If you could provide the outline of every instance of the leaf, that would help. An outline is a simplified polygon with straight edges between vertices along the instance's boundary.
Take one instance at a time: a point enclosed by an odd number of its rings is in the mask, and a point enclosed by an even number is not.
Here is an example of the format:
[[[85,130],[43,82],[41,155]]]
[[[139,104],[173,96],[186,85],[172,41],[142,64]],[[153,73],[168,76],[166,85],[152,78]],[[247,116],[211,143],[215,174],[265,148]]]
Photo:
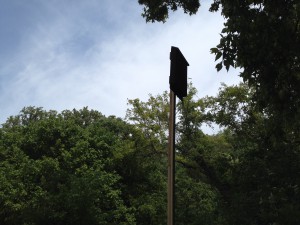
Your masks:
[[[221,33],[227,33],[228,32],[228,28],[226,27],[222,29]]]
[[[212,54],[217,54],[218,52],[218,48],[211,48],[210,51]]]
[[[223,67],[222,62],[221,62],[217,64],[216,67],[217,71],[219,72],[222,68]]]
[[[222,52],[220,51],[218,51],[216,55],[215,60],[216,61],[222,56]]]
[[[229,71],[230,64],[227,64],[226,66],[226,70]]]

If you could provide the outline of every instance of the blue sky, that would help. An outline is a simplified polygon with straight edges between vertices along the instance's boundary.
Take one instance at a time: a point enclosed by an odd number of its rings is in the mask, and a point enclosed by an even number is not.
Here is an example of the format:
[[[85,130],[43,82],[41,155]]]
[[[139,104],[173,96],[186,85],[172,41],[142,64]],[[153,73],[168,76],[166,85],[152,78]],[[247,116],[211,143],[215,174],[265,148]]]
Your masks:
[[[219,40],[219,35],[224,21],[219,14],[207,12],[209,5],[203,4],[197,15],[191,17],[179,11],[171,14],[167,23],[148,23],[141,17],[142,9],[137,0],[49,0],[45,1],[37,0],[1,0],[0,15],[0,123],[4,122],[11,115],[17,115],[24,106],[31,106],[42,107],[47,110],[51,109],[59,111],[66,109],[79,109],[86,106],[91,109],[95,109],[106,115],[115,115],[124,118],[127,107],[127,99],[139,98],[146,101],[149,93],[155,95],[169,89],[168,79],[169,73],[169,54],[171,46],[176,46],[180,48],[190,65],[188,75],[199,92],[197,96],[215,95],[222,81],[228,84],[234,84],[240,81],[237,71],[232,71],[228,73],[224,71],[217,73],[214,67],[214,56],[209,53],[209,49],[217,45]]]

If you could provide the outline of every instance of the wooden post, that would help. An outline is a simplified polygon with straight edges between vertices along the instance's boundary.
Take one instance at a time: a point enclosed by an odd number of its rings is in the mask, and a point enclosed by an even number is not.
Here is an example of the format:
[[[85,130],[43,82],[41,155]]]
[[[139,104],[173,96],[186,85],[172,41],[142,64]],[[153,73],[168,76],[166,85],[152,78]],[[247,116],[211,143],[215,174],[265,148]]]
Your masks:
[[[175,117],[176,101],[176,97],[173,91],[171,89],[170,92],[170,104],[169,125],[169,138],[168,159],[168,225],[174,225],[175,199],[174,201],[175,193]]]
[[[179,49],[179,48],[173,46],[171,47],[170,58],[171,62],[170,69],[170,75],[169,79],[170,89],[170,104],[169,127],[169,137],[168,160],[168,207],[167,211],[168,217],[168,225],[175,225],[174,219],[175,215],[175,123],[176,115],[175,117],[176,107],[176,96],[183,101],[183,97],[187,97],[187,68],[189,65],[188,63]]]

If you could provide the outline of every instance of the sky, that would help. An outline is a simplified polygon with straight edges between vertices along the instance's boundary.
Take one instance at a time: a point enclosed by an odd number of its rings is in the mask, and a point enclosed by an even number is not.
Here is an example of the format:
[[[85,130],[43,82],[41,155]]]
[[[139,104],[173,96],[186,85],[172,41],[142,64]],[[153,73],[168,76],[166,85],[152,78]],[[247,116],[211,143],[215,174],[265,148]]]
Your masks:
[[[90,109],[95,109],[108,116],[113,115],[124,118],[126,113],[128,99],[138,98],[145,102],[148,98],[149,94],[158,95],[169,89],[169,75],[170,65],[169,54],[172,46],[178,46],[189,63],[188,76],[198,91],[198,98],[208,95],[215,95],[222,81],[228,85],[240,83],[238,72],[233,70],[217,72],[215,68],[214,55],[210,54],[210,49],[218,44],[224,21],[220,14],[208,12],[209,5],[203,1],[202,5],[197,15],[191,16],[184,14],[181,10],[171,13],[166,23],[146,23],[141,14],[144,8],[138,4],[138,0],[54,0],[0,0],[0,124],[4,123],[9,116],[17,115],[23,107],[31,106],[42,107],[46,110],[55,110],[59,112],[66,109],[80,109],[86,106]]]

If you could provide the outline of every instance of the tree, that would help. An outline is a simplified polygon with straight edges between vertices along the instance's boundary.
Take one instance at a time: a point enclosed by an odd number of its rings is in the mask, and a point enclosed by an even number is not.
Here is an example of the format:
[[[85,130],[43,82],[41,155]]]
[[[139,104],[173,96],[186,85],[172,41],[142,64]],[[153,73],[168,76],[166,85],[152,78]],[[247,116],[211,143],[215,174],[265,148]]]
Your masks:
[[[128,147],[128,140],[124,141],[132,128],[121,120],[114,117],[105,118],[101,113],[85,108],[81,110],[65,111],[59,114],[54,111],[45,112],[42,108],[27,107],[18,116],[10,117],[0,130],[0,179],[1,183],[0,190],[0,224],[7,224],[125,224],[135,224],[135,218],[133,214],[133,208],[125,204],[122,194],[121,176],[115,172],[115,155],[126,154],[121,146]]]
[[[253,90],[249,89],[245,84],[241,86],[231,87],[224,86],[216,97],[211,97],[207,99],[209,104],[208,111],[209,116],[217,123],[224,127],[227,134],[227,143],[231,145],[233,150],[230,153],[231,163],[224,168],[231,173],[228,187],[230,188],[227,207],[227,220],[232,224],[296,224],[300,217],[298,212],[300,207],[299,202],[300,195],[297,189],[300,184],[298,176],[300,169],[299,165],[300,157],[299,145],[291,141],[278,140],[277,135],[270,130],[269,115],[258,111],[253,102]],[[284,138],[294,138],[292,136]]]
[[[293,127],[294,121],[299,121],[300,87],[300,81],[299,77],[300,69],[300,54],[298,50],[300,47],[300,3],[295,0],[282,1],[278,0],[274,1],[252,0],[248,1],[214,0],[211,5],[210,11],[216,12],[220,10],[226,21],[224,24],[219,45],[211,49],[211,52],[216,55],[216,60],[221,60],[216,66],[218,72],[224,66],[228,71],[230,67],[238,67],[242,69],[240,75],[244,80],[249,85],[255,89],[255,98],[261,111],[266,110],[281,126],[276,129],[282,129],[281,125],[286,123]],[[147,21],[165,21],[168,15],[168,10],[175,10],[179,7],[183,8],[186,13],[195,14],[199,6],[199,1],[183,1],[179,0],[171,1],[155,1],[146,0],[138,2],[144,5],[144,16]],[[186,2],[191,8],[182,3]],[[299,130],[299,123],[295,129]]]
[[[229,208],[236,217],[229,218],[232,224],[296,224],[299,219],[299,194],[298,189],[300,185],[299,179],[294,175],[299,174],[300,136],[300,78],[300,5],[299,1],[293,0],[282,1],[278,0],[251,0],[247,1],[213,0],[209,11],[215,12],[220,11],[225,20],[224,27],[221,33],[220,43],[210,50],[216,57],[218,71],[224,67],[228,70],[232,67],[241,69],[240,75],[250,89],[249,96],[245,95],[236,88],[225,88],[216,98],[212,98],[211,110],[209,115],[211,119],[224,127],[230,144],[234,146],[239,157],[233,159],[238,163],[232,171],[238,188],[229,195],[232,204]],[[162,21],[167,18],[167,10],[158,12],[164,15],[152,13],[157,5],[148,3],[152,1],[138,1],[145,5],[143,17],[151,21]],[[160,1],[160,5],[168,6],[170,1]],[[192,11],[196,12],[200,5],[195,5]],[[179,4],[180,0],[171,2]],[[249,102],[244,106],[245,101]]]
[[[154,96],[150,95],[148,101],[129,100],[130,107],[127,112],[127,121],[112,116],[106,117],[96,111],[87,109],[58,112],[31,107],[24,108],[19,115],[9,118],[0,130],[0,224],[166,224],[167,151],[166,134],[168,122],[168,93],[160,95]],[[299,134],[285,136],[279,140],[277,135],[272,133],[269,113],[258,111],[253,96],[256,90],[245,84],[234,86],[223,85],[216,96],[196,99],[197,90],[190,84],[188,95],[183,102],[177,103],[176,178],[176,220],[178,224],[243,224],[247,225],[260,224],[296,224],[299,220],[300,200],[299,187],[300,155],[299,146],[294,142]],[[201,126],[206,123],[216,123],[223,129],[217,134],[209,135],[202,132]]]
[[[196,13],[200,5],[199,0],[153,0],[138,0],[139,4],[145,5],[144,6],[144,10],[143,17],[145,17],[147,22],[151,21],[152,22],[156,21],[165,22],[168,17],[168,11],[170,10],[175,11],[179,8],[183,8],[184,12],[189,14],[191,15]]]
[[[299,188],[300,154],[297,146],[292,142],[283,143],[278,140],[274,140],[275,136],[271,134],[269,123],[269,114],[258,111],[253,97],[255,90],[244,83],[236,86],[222,85],[217,96],[195,99],[196,89],[190,85],[188,94],[183,103],[177,103],[177,123],[176,162],[177,166],[176,181],[177,210],[176,214],[178,223],[201,224],[278,224],[295,224],[299,219]],[[143,131],[150,131],[150,137],[148,132],[141,132],[147,139],[148,146],[154,143],[155,148],[147,148],[161,157],[161,152],[167,150],[163,142],[159,142],[153,137],[159,137],[163,127],[152,130],[153,124],[164,124],[167,120],[167,116],[156,116],[163,114],[168,114],[166,110],[159,110],[159,115],[155,109],[158,105],[163,109],[168,107],[166,101],[167,97],[163,98],[159,95],[155,99],[152,95],[147,102],[142,102],[137,99],[133,102],[133,108],[129,110],[128,115],[134,121],[137,128]],[[222,127],[220,133],[213,135],[206,135],[201,130],[201,124],[210,123],[215,123]],[[280,163],[284,163],[284,170]],[[163,151],[155,151],[159,148]],[[185,207],[189,210],[181,210]]]
[[[212,52],[216,54],[216,60],[222,56],[222,61],[217,65],[224,65],[228,70],[230,65],[244,69],[240,75],[255,91],[253,96],[256,102],[256,107],[261,111],[263,111],[269,115],[268,125],[280,141],[284,137],[293,136],[293,132],[298,132],[300,128],[299,120],[300,98],[300,81],[299,77],[300,71],[299,51],[300,45],[300,28],[299,24],[300,6],[298,1],[252,1],[244,2],[228,1],[222,4],[222,13],[227,20],[222,31],[223,35],[217,48],[213,48]],[[217,10],[221,3],[220,1],[215,1],[211,10]]]
[[[80,110],[66,110],[60,113],[53,111],[46,111],[41,108],[27,107],[22,110],[19,115],[10,117],[0,130],[0,224],[131,224],[166,224],[166,170],[165,165],[166,159],[162,157],[161,146],[165,145],[164,140],[158,136],[154,136],[150,129],[131,124],[113,116],[106,117],[97,111],[84,108]]]
[[[190,83],[188,94],[183,103],[177,103],[177,107],[178,111],[176,113],[178,120],[176,124],[177,135],[176,146],[176,205],[176,223],[181,224],[217,224],[221,221],[219,203],[221,202],[218,188],[222,185],[217,186],[216,184],[221,184],[212,160],[208,161],[208,157],[211,153],[210,149],[206,148],[213,141],[201,131],[201,125],[208,121],[205,115],[205,104],[202,100],[195,100],[196,90]],[[142,103],[139,99],[129,100],[130,107],[127,112],[127,119],[143,132],[142,133],[146,137],[149,148],[153,154],[158,156],[158,160],[164,158],[162,162],[165,166],[165,179],[166,181],[167,149],[166,136],[168,129],[169,97],[166,91],[161,95],[154,96],[150,95],[148,101]],[[214,160],[218,161],[217,156]]]

